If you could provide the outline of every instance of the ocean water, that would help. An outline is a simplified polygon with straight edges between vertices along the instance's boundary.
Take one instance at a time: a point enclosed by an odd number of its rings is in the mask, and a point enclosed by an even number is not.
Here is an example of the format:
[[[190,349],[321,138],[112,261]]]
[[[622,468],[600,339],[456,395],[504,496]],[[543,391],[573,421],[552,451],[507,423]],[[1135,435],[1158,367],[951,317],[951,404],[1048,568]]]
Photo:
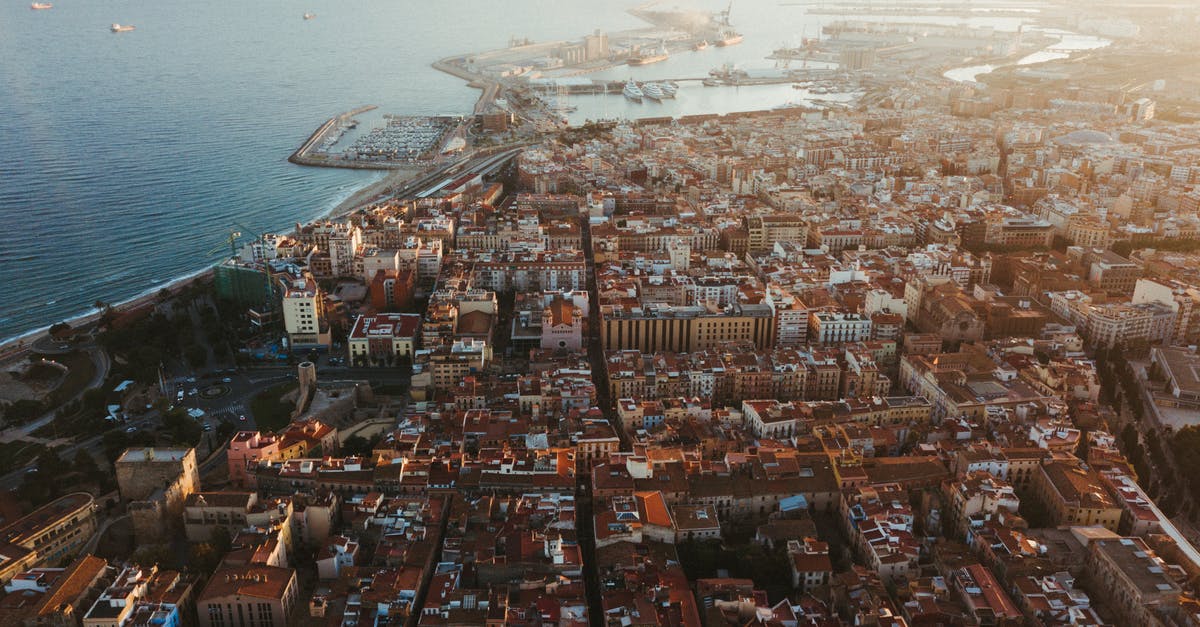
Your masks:
[[[0,3],[0,338],[9,338],[88,311],[96,300],[120,302],[206,268],[221,257],[228,231],[278,231],[321,215],[380,173],[296,167],[285,159],[325,118],[363,104],[378,104],[382,112],[414,114],[468,113],[478,93],[459,80],[429,67],[437,58],[504,46],[512,36],[544,40],[577,38],[596,29],[611,31],[645,26],[624,11],[637,3],[618,0],[445,0],[437,3],[406,0],[262,0],[257,2],[160,0],[54,0],[53,10],[32,11],[24,0]],[[806,16],[802,7],[757,0],[736,2],[731,19],[746,36],[744,45],[674,57],[669,62],[640,69],[637,78],[656,78],[658,72],[704,72],[726,61],[742,67],[771,67],[763,57],[771,50],[815,35],[828,16]],[[682,95],[675,114],[765,108],[796,97],[786,86],[774,90],[745,89]],[[591,105],[596,115],[645,116],[617,100]],[[726,7],[724,1],[696,0],[688,5],[711,11]],[[114,22],[135,25],[135,32],[112,34],[108,27]],[[302,20],[305,11],[316,12],[316,19]],[[624,77],[627,68],[604,74]]]

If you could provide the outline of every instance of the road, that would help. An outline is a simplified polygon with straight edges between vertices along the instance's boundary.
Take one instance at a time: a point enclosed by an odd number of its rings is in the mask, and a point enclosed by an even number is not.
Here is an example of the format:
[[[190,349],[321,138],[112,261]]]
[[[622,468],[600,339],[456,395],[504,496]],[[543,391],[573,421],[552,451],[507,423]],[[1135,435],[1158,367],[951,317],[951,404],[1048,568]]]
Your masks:
[[[64,401],[64,405],[81,398],[87,389],[99,387],[103,385],[111,368],[111,361],[106,351],[93,343],[89,343],[77,347],[88,353],[93,363],[95,371],[91,380],[73,397]],[[0,432],[0,442],[8,442],[28,438],[32,432],[50,423],[56,417],[57,407],[34,421]]]

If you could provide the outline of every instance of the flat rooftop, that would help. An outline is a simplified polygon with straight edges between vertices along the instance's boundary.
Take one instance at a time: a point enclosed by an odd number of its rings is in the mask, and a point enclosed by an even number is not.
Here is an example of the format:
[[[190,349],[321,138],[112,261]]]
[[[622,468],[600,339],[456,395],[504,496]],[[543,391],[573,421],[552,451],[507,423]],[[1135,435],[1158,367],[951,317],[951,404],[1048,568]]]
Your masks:
[[[128,462],[126,463],[145,462],[180,462],[194,449],[170,448],[130,448],[125,451],[117,461],[117,463]]]

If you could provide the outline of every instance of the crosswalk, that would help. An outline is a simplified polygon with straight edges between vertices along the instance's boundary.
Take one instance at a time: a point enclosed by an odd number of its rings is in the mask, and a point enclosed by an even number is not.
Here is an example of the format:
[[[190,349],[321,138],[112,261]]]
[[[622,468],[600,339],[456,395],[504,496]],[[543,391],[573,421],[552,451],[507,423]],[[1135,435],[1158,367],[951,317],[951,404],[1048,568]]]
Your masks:
[[[208,410],[208,415],[215,417],[227,417],[236,420],[239,415],[247,414],[247,411],[243,403],[238,403]]]

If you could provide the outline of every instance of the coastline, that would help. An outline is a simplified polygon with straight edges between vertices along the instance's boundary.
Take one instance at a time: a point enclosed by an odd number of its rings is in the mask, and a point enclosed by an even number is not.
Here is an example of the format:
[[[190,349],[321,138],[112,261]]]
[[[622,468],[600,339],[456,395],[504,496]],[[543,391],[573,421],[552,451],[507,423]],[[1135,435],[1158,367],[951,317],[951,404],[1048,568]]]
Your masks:
[[[384,176],[378,180],[368,184],[352,193],[332,208],[314,219],[321,220],[336,220],[341,219],[349,215],[359,208],[375,201],[381,196],[398,187],[420,176],[425,168],[420,169],[392,169]]]
[[[100,310],[92,308],[84,313],[53,322],[49,324],[0,341],[0,362],[6,362],[12,359],[21,357],[30,351],[35,343],[48,335],[50,327],[59,322],[64,322],[75,328],[87,327],[96,323],[101,315]],[[126,300],[111,304],[112,310],[117,313],[125,312],[154,302],[163,290],[169,290],[174,295],[196,283],[210,279],[213,273],[213,265],[148,289]]]
[[[93,307],[80,313],[54,320],[43,325],[0,340],[0,363],[24,357],[35,343],[48,335],[50,327],[59,322],[65,322],[75,328],[85,327],[94,324],[99,320],[101,312]],[[416,177],[420,173],[403,170],[393,170],[381,178],[359,188],[327,210],[316,215],[313,220],[335,220],[345,217],[359,207],[372,201],[392,188]],[[147,289],[127,299],[110,304],[112,309],[118,313],[138,308],[154,301],[164,288],[176,293],[196,283],[211,279],[216,262],[186,275],[177,277]]]

